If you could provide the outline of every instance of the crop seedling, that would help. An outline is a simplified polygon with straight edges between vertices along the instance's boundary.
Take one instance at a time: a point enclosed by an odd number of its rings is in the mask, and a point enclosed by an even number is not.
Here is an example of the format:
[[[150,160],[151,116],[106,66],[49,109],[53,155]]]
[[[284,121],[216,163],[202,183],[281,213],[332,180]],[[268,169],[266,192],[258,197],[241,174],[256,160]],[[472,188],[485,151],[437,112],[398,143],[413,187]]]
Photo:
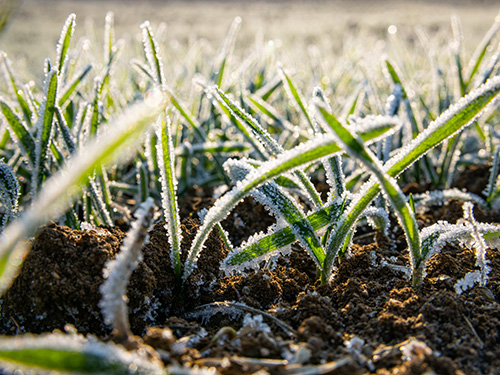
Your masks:
[[[491,49],[500,24],[497,20],[466,65],[462,60],[458,22],[454,21],[455,39],[450,47],[458,76],[429,82],[435,91],[415,90],[392,60],[384,57],[381,76],[358,75],[325,63],[331,86],[311,78],[310,86],[276,60],[275,51],[267,45],[242,63],[232,54],[241,19],[236,18],[218,55],[205,59],[201,44],[195,44],[181,54],[173,52],[161,33],[148,22],[141,24],[143,57],[129,56],[122,42],[115,39],[113,13],[105,19],[104,57],[72,41],[77,16],[69,15],[58,42],[55,63],[45,60],[43,87],[23,83],[11,60],[2,52],[0,63],[6,85],[0,90],[0,200],[1,204],[0,291],[4,294],[20,270],[36,229],[51,219],[77,230],[115,225],[120,218],[131,225],[115,259],[104,264],[100,306],[105,323],[114,330],[114,340],[127,348],[73,332],[0,338],[0,359],[7,365],[75,373],[194,373],[198,370],[165,368],[158,357],[133,336],[128,314],[127,287],[133,271],[138,265],[152,225],[163,217],[176,284],[171,288],[182,297],[214,228],[229,252],[220,267],[229,275],[270,266],[281,255],[286,257],[294,241],[313,259],[320,282],[326,284],[335,278],[338,265],[347,257],[359,220],[366,218],[382,233],[386,233],[393,213],[406,235],[413,288],[420,288],[425,281],[427,260],[449,242],[458,241],[474,249],[477,269],[460,279],[454,287],[459,294],[475,285],[486,286],[490,269],[486,256],[487,248],[499,247],[500,229],[499,225],[476,222],[472,204],[496,211],[500,205],[499,148],[496,127],[499,116],[497,97],[500,92],[499,57]],[[265,232],[254,235],[235,247],[222,221],[249,195],[269,210],[277,222]],[[184,248],[180,210],[182,193],[192,186],[225,186],[224,192],[209,209],[199,213],[201,223],[191,243]],[[483,197],[449,188],[459,166],[477,162],[492,162],[489,183]],[[441,222],[420,229],[416,218],[423,206],[453,198],[465,201],[463,218],[456,224]],[[435,191],[407,197],[400,186],[407,182],[428,183]],[[236,303],[216,303],[210,307],[226,306],[255,313],[250,307]],[[326,199],[317,188],[318,179],[328,184]],[[295,330],[277,319],[278,324],[294,338]],[[434,64],[449,64],[446,52]],[[411,73],[409,61],[401,61],[405,74]],[[429,43],[426,34],[420,30],[421,43]],[[450,93],[454,85],[459,95]]]

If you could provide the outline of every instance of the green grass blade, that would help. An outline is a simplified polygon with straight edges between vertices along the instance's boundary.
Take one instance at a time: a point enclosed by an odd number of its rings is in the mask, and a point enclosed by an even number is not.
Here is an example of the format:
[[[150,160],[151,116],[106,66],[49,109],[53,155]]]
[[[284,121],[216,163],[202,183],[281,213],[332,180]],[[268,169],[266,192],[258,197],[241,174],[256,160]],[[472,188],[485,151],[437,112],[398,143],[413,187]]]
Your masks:
[[[150,23],[146,20],[141,26],[143,34],[143,43],[144,49],[149,66],[153,74],[154,79],[156,84],[161,85],[165,83],[163,68],[162,59],[159,53],[158,46],[151,28]]]
[[[74,79],[63,88],[62,87],[61,93],[59,97],[58,103],[59,107],[63,108],[66,104],[76,89],[82,82],[86,75],[90,72],[92,68],[92,64],[88,64],[76,75]]]
[[[105,166],[117,161],[118,157],[126,151],[130,154],[130,148],[125,147],[140,136],[165,109],[166,99],[159,89],[147,95],[147,101],[141,101],[127,109],[103,130],[102,136],[92,141],[67,160],[64,168],[47,180],[31,206],[24,211],[20,218],[5,228],[0,239],[0,291],[4,292],[16,274],[27,251],[27,244],[23,239],[31,236],[38,226],[48,219],[59,215],[71,206],[73,201],[94,171],[96,166],[101,165]]]
[[[109,66],[113,60],[113,56],[115,52],[115,40],[114,17],[114,13],[110,11],[106,13],[105,20],[104,44],[104,56],[107,66]]]
[[[453,51],[453,54],[456,66],[461,96],[465,95],[467,91],[466,83],[463,74],[464,74],[462,60],[462,55],[463,33],[462,26],[460,20],[455,14],[451,19],[451,23],[454,39],[452,47]]]
[[[56,68],[58,72],[58,75],[61,75],[64,70],[67,59],[67,53],[70,44],[71,38],[74,32],[75,26],[76,15],[73,13],[68,16],[68,17],[62,30],[57,46],[57,63]]]
[[[30,128],[32,125],[31,119],[32,115],[32,112],[29,105],[22,95],[22,92],[17,85],[16,80],[12,71],[9,60],[4,52],[0,51],[1,56],[3,61],[3,68],[6,79],[10,84],[10,88],[12,92],[16,98],[22,111],[25,121]]]
[[[221,87],[228,60],[233,50],[236,37],[241,26],[242,19],[240,17],[236,17],[233,21],[230,28],[225,40],[223,46],[215,63],[214,70],[212,74],[212,81],[216,83],[218,87]]]
[[[268,100],[271,96],[283,83],[282,79],[278,77],[276,79],[270,82],[264,86],[260,88],[256,93],[255,91],[255,95],[261,97],[264,101]]]
[[[92,339],[88,340],[80,336],[72,336],[56,333],[37,336],[31,335],[21,335],[13,337],[0,337],[0,361],[8,368],[16,368],[45,370],[78,374],[101,374],[120,375],[145,374],[158,375],[163,374],[163,367],[156,362],[149,360],[144,356],[127,351],[122,347],[111,342],[105,343]]]
[[[403,103],[404,103],[408,118],[411,124],[412,136],[414,138],[422,131],[417,121],[409,99],[406,91],[399,76],[396,71],[392,64],[386,59],[386,65],[388,69],[390,75],[395,85],[399,85],[403,98]],[[420,179],[420,168],[417,163],[415,172],[417,183]],[[430,163],[424,161],[424,167],[429,167]],[[433,176],[433,172],[429,170],[428,175]]]
[[[141,162],[138,162],[136,167],[137,171],[137,179],[139,195],[139,201],[144,203],[149,196],[150,195],[149,190],[149,182],[148,171],[147,171],[145,163]]]
[[[309,125],[314,132],[315,127],[311,117],[308,112],[298,91],[290,78],[282,67],[279,68],[280,73],[284,79],[283,81],[285,85],[285,87],[297,104],[305,117]]]
[[[239,117],[259,138],[262,143],[273,155],[277,155],[283,152],[283,148],[278,143],[258,122],[258,121],[238,105],[235,101],[230,99],[221,89],[215,87],[210,91],[220,104],[230,110],[233,115]],[[250,136],[248,132],[246,133]]]
[[[56,105],[55,111],[55,115],[58,125],[67,148],[70,153],[71,154],[72,154],[77,151],[76,150],[76,146],[73,137],[60,108]]]
[[[246,263],[251,262],[252,260],[291,244],[297,240],[296,236],[290,227],[286,227],[282,229],[274,232],[257,241],[250,244],[238,252],[229,255],[225,262],[229,267],[237,266]],[[332,223],[338,218],[342,205],[342,201],[335,200],[328,205],[313,213],[307,216],[306,219],[315,231],[320,229]]]
[[[42,104],[40,108],[37,125],[37,136],[35,152],[35,166],[33,176],[33,181],[34,191],[38,191],[48,171],[46,170],[47,152],[51,141],[53,121],[57,94],[58,79],[56,70],[52,70],[47,73],[44,84],[44,96]]]
[[[289,224],[292,231],[315,262],[318,268],[322,270],[322,266],[325,254],[320,241],[311,225],[294,199],[280,188],[275,182],[271,181],[253,191],[252,196],[262,204],[270,208],[271,213],[278,219],[282,218]],[[225,168],[229,169],[229,174],[233,176],[233,180],[240,181],[244,179],[253,169],[247,162],[240,160],[231,160],[225,163]]]
[[[339,121],[330,123],[335,132],[346,148],[348,154],[360,161],[375,175],[379,182],[387,197],[393,206],[397,216],[405,232],[410,250],[410,257],[415,277],[412,284],[416,287],[421,283],[421,276],[418,272],[422,259],[421,254],[419,233],[416,218],[406,200],[406,198],[394,179],[385,173],[382,166],[379,161],[367,147],[354,135],[345,127]],[[324,267],[327,277],[331,274],[335,257],[340,249],[328,246]],[[328,111],[322,107],[317,107],[323,117]]]
[[[169,117],[167,116],[165,121],[161,116],[157,121],[155,125],[156,135],[159,141],[157,145],[157,160],[161,178],[162,198],[163,213],[167,222],[168,238],[171,250],[172,263],[176,277],[180,282],[181,272],[181,261],[180,257],[181,251],[182,233],[180,227],[180,220],[176,194],[177,186],[177,180],[175,174],[175,161],[174,150],[172,141],[171,124]]]
[[[19,117],[15,113],[8,103],[4,99],[0,98],[0,109],[4,117],[9,128],[9,131],[13,137],[14,136],[26,159],[31,165],[35,165],[35,141],[30,133],[26,128]]]
[[[102,115],[100,107],[101,103],[101,96],[103,87],[103,83],[100,78],[96,78],[94,82],[94,97],[92,105],[92,115],[90,125],[90,132],[91,136],[95,136],[97,132],[98,127],[101,122],[103,116]]]
[[[239,153],[250,150],[251,148],[249,144],[238,142],[226,141],[228,142],[222,142],[216,143],[212,142],[208,142],[196,144],[183,144],[182,147],[178,147],[175,152],[176,156],[180,156],[184,157],[189,156],[196,154],[209,154],[232,153]]]
[[[486,54],[491,43],[496,35],[500,29],[500,12],[495,19],[494,23],[487,32],[481,41],[478,45],[470,60],[468,64],[468,77],[465,83],[467,89],[469,88]]]
[[[201,141],[205,141],[207,137],[206,133],[195,118],[191,115],[189,113],[185,108],[184,104],[180,100],[173,92],[169,87],[166,87],[166,91],[170,98],[170,100],[175,108],[177,109],[179,113],[187,122],[193,129],[200,139]]]

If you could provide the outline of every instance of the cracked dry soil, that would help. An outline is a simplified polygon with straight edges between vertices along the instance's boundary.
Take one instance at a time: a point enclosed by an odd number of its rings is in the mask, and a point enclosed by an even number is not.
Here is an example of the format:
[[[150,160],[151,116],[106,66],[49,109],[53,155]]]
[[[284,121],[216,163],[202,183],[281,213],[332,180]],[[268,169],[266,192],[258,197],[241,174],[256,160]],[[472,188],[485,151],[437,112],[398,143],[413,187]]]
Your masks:
[[[226,276],[219,271],[219,264],[228,253],[219,237],[214,231],[181,297],[175,285],[164,223],[159,222],[151,231],[149,244],[145,246],[143,259],[133,274],[128,287],[129,314],[134,333],[158,351],[165,364],[179,363],[189,366],[212,366],[223,375],[255,373],[290,374],[298,368],[305,369],[312,366],[326,374],[500,374],[500,251],[488,248],[487,255],[492,270],[486,287],[476,286],[460,295],[453,290],[456,281],[475,268],[474,251],[449,244],[429,261],[423,288],[413,290],[404,274],[388,264],[409,265],[404,234],[399,230],[389,238],[377,233],[359,231],[349,254],[341,262],[332,283],[326,287],[317,281],[315,266],[303,250],[293,245],[291,255],[278,259],[275,269],[264,268],[247,276]],[[115,256],[125,235],[119,228],[102,227],[100,232],[72,230],[52,223],[39,229],[19,276],[1,301],[0,329],[2,334],[37,333],[64,330],[67,324],[73,325],[80,333],[97,335],[105,340],[114,339],[109,327],[105,327],[98,305],[104,263]],[[256,231],[264,230],[274,221],[261,206],[250,199],[245,199],[223,223],[235,245]],[[208,190],[192,189],[181,205],[185,249],[193,238],[197,228],[196,211],[213,203]],[[440,219],[454,222],[462,216],[462,201],[453,200],[441,206],[431,207],[427,213],[418,217],[420,226],[428,226]],[[475,206],[474,213],[479,222],[500,222],[498,213],[484,212]],[[264,316],[263,320],[243,318],[248,312],[245,307],[265,311],[279,320]],[[485,172],[479,168],[467,180],[476,182]],[[241,304],[230,309],[213,303],[231,301]],[[198,307],[209,304],[204,310],[211,313],[203,315]]]

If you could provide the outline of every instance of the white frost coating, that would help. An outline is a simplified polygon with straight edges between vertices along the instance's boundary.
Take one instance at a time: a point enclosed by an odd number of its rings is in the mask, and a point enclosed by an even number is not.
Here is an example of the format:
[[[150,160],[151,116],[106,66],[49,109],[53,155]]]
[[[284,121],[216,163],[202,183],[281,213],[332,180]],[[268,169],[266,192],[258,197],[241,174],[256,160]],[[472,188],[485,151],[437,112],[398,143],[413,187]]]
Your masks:
[[[487,245],[480,231],[478,224],[473,215],[473,204],[469,202],[465,202],[463,206],[464,213],[464,217],[461,221],[464,225],[471,228],[471,235],[473,240],[472,244],[475,250],[476,260],[476,265],[479,269],[479,271],[470,272],[461,280],[459,280],[455,286],[455,289],[459,294],[470,287],[475,283],[477,283],[482,286],[486,285],[491,267],[487,265],[489,262],[486,258],[486,253]]]
[[[151,360],[144,351],[127,351],[122,346],[109,342],[105,343],[90,336],[86,339],[83,335],[73,334],[51,333],[52,334],[31,335],[29,334],[12,337],[4,337],[0,339],[0,350],[3,352],[19,352],[45,349],[68,354],[75,353],[80,353],[94,358],[87,358],[91,361],[96,361],[96,364],[107,366],[114,371],[121,370],[123,374],[127,374],[136,375],[140,374],[149,375],[160,375],[164,374],[164,370],[159,361]],[[9,366],[7,362],[3,360],[2,365]],[[26,366],[33,366],[30,362]]]
[[[388,125],[392,125],[393,126],[392,130],[386,132],[381,136],[384,137],[389,136],[402,126],[402,121],[396,116],[369,115],[363,118],[355,116],[351,116],[350,118],[351,125],[347,128],[352,132],[357,134],[369,132]],[[371,140],[372,143],[378,139]]]
[[[387,212],[384,208],[378,207],[369,207],[363,211],[359,218],[366,217],[368,222],[368,223],[372,228],[381,230],[386,237],[388,234],[389,220],[389,216]]]
[[[267,161],[258,168],[251,171],[243,181],[237,182],[236,186],[216,201],[214,205],[207,213],[204,223],[197,233],[190,248],[184,270],[183,279],[185,281],[192,271],[197,259],[206,239],[216,223],[223,220],[239,202],[243,198],[250,194],[253,189],[285,172],[291,171],[289,170],[284,170],[283,166],[289,161],[293,159],[298,158],[305,153],[320,146],[336,145],[333,135],[320,135],[315,139],[301,144],[290,150],[284,152],[276,158]],[[301,167],[296,165],[292,170]],[[325,157],[323,155],[318,158]],[[312,159],[310,162],[316,161]]]
[[[94,231],[96,235],[101,236],[105,236],[109,234],[109,232],[108,231],[93,224],[83,221],[85,222],[81,222],[80,225],[81,230],[87,232]]]
[[[455,291],[457,294],[461,294],[469,289],[470,289],[476,284],[482,285],[483,276],[482,273],[478,270],[475,271],[472,271],[467,273],[462,279],[457,280],[456,284],[454,286]]]
[[[268,228],[267,232],[262,231],[252,235],[243,242],[242,243],[239,248],[235,248],[232,252],[231,251],[221,264],[221,270],[224,271],[226,276],[230,276],[236,274],[245,274],[247,270],[252,270],[256,272],[261,269],[260,265],[263,261],[267,263],[281,255],[285,258],[290,254],[292,250],[290,245],[268,252],[258,257],[252,259],[240,265],[232,265],[228,264],[229,260],[234,256],[248,247],[258,242],[262,239],[282,229],[287,224],[283,223],[282,225],[273,225]],[[268,269],[273,269],[272,265],[268,267]]]
[[[126,289],[133,270],[137,267],[143,245],[147,243],[149,238],[148,230],[152,223],[155,208],[153,199],[149,197],[146,201],[141,204],[136,212],[136,219],[128,233],[115,259],[110,261],[106,262],[103,272],[105,280],[100,288],[102,298],[99,304],[106,324],[113,326],[118,337],[125,338],[129,337],[131,334],[130,324],[128,320]]]
[[[473,202],[478,204],[482,207],[487,207],[486,201],[479,196],[475,194],[459,190],[460,189],[452,188],[454,189],[438,190],[432,191],[420,194],[417,194],[413,196],[417,213],[423,214],[427,210],[429,209],[431,205],[440,204],[447,201],[451,199],[457,199],[464,202]]]
[[[149,21],[145,21],[141,26],[143,37],[143,42],[144,48],[149,65],[154,74],[153,76],[157,84],[160,85],[164,84],[165,82],[162,59],[159,53],[158,49],[158,45],[154,37]]]
[[[260,314],[252,316],[249,312],[244,316],[242,328],[238,332],[239,335],[244,335],[253,334],[259,332],[271,333],[271,329],[263,320],[263,316]]]
[[[500,76],[496,76],[489,80],[487,82],[460,99],[454,104],[453,104],[434,121],[429,124],[427,128],[423,131],[397,154],[388,161],[384,166],[384,170],[387,171],[402,160],[410,151],[415,149],[421,144],[425,142],[430,135],[445,124],[475,100],[489,91],[496,90],[500,90]],[[471,124],[481,116],[483,112],[481,112],[467,123]],[[423,153],[420,157],[424,155]]]
[[[202,318],[202,324],[207,324],[210,319],[214,316],[219,313],[229,315],[231,319],[239,318],[243,314],[246,304],[244,303],[228,301],[222,302],[217,302],[199,307],[192,311],[187,312],[186,316],[190,318]]]
[[[180,265],[177,258],[180,254],[181,250],[182,234],[180,227],[180,220],[176,195],[177,187],[177,180],[175,177],[175,168],[174,164],[175,156],[173,153],[173,146],[171,132],[171,124],[170,119],[167,115],[167,122],[165,126],[165,131],[168,144],[168,150],[163,150],[163,122],[160,116],[154,125],[158,141],[156,146],[157,154],[157,162],[160,175],[162,205],[165,219],[168,224],[164,226],[168,233],[168,240],[171,248],[170,257],[175,271]],[[165,165],[165,151],[169,153],[168,157],[171,165]],[[171,186],[169,186],[170,182],[173,186],[173,192]]]
[[[70,28],[70,37],[72,37],[74,33],[76,23],[75,21],[77,16],[73,13],[68,16],[66,20],[61,32],[60,37],[58,41],[56,49],[57,53],[57,69],[60,75],[63,71],[63,69],[68,58],[67,52],[62,62],[61,60],[61,55],[63,51],[62,50],[64,46],[64,42],[69,28]]]

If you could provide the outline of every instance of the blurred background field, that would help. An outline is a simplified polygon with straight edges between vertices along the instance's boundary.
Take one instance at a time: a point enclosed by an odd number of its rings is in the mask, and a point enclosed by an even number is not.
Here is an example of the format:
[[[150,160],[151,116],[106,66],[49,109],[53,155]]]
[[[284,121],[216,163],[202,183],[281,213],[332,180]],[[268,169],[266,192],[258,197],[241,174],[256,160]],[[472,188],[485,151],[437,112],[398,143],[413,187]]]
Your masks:
[[[157,27],[161,22],[166,22],[168,42],[188,45],[198,38],[207,39],[217,49],[235,16],[240,16],[243,21],[236,48],[244,49],[257,40],[273,39],[288,54],[299,55],[312,44],[322,44],[337,50],[348,48],[351,40],[370,40],[386,38],[389,26],[397,26],[398,34],[411,42],[414,37],[416,25],[422,25],[432,33],[441,33],[441,39],[450,36],[450,18],[454,13],[461,18],[465,37],[465,47],[476,45],[493,21],[499,7],[498,1],[377,1],[371,0],[335,1],[140,1],[35,0],[23,0],[20,4],[15,15],[0,37],[0,48],[21,64],[41,68],[44,57],[52,57],[61,27],[69,13],[76,13],[78,26],[76,30],[76,37],[93,35],[101,36],[106,12],[112,10],[115,14],[116,37],[127,40],[140,37],[139,26],[145,19]]]

